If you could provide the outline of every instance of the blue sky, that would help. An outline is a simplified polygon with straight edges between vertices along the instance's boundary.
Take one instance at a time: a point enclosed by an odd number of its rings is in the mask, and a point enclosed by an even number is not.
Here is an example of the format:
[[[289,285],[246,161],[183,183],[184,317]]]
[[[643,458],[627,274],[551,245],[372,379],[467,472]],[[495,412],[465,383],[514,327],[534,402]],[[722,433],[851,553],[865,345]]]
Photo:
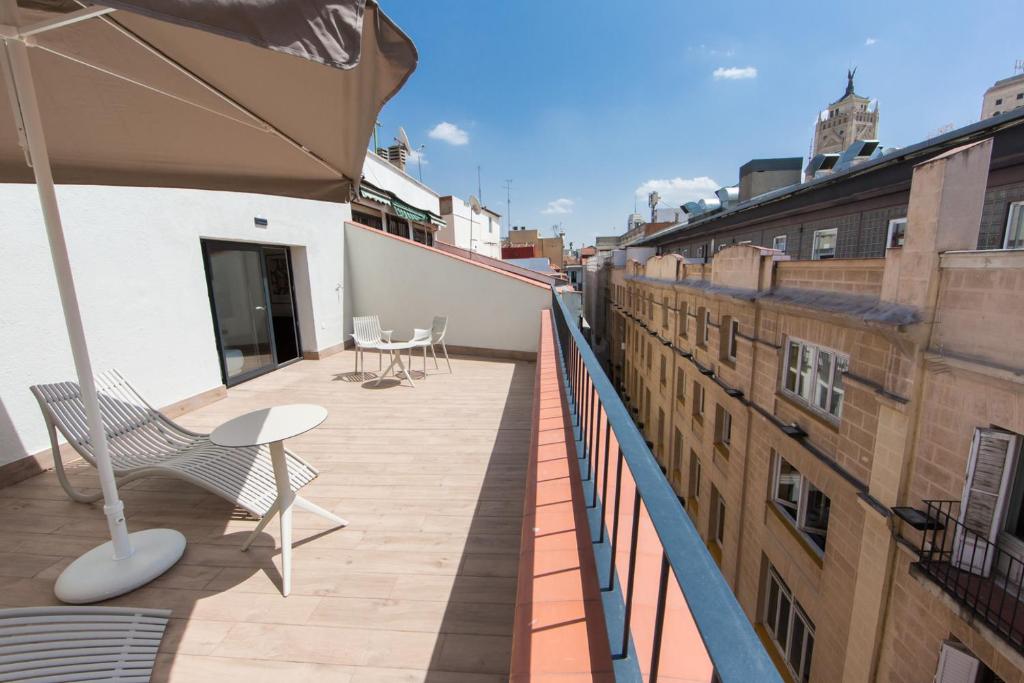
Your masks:
[[[880,138],[884,146],[913,144],[951,123],[958,127],[978,119],[983,91],[997,79],[1012,75],[1014,60],[1024,58],[1016,32],[1024,20],[1024,6],[1017,0],[997,2],[774,2],[690,3],[679,0],[620,2],[569,0],[504,2],[440,0],[380,0],[384,9],[412,38],[421,54],[417,71],[381,114],[381,140],[390,140],[403,125],[415,146],[425,144],[423,180],[439,193],[466,197],[477,190],[477,166],[481,166],[483,202],[505,215],[505,179],[512,178],[512,223],[548,231],[557,222],[575,244],[592,243],[595,234],[621,234],[638,190],[658,185],[674,204],[706,193],[700,188],[736,183],[738,167],[753,157],[807,155],[816,112],[843,94],[847,66],[857,65],[857,93],[877,99],[881,109]],[[641,195],[636,204],[645,213],[647,201]]]

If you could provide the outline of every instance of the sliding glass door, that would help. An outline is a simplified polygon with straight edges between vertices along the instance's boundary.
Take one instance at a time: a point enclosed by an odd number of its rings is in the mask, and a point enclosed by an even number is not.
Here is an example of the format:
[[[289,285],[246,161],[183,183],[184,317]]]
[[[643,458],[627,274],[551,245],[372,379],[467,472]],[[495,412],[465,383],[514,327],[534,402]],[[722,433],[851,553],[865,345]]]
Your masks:
[[[212,241],[202,241],[209,293],[224,383],[230,386],[263,374],[301,356],[289,255],[286,247]]]

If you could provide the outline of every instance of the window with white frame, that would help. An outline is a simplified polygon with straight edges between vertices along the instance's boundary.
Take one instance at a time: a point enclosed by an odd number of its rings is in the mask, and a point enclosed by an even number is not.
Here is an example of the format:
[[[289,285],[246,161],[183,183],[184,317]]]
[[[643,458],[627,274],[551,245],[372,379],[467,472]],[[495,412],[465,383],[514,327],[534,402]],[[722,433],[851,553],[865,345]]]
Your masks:
[[[848,358],[832,350],[820,347],[798,340],[788,340],[784,360],[783,387],[784,391],[819,411],[837,419],[841,417],[844,394],[843,375],[848,369]]]
[[[834,258],[836,253],[837,229],[834,228],[830,229],[818,230],[813,233],[812,252],[811,256],[812,260],[821,260]]]
[[[778,235],[773,237],[772,248],[781,252],[785,252],[787,247],[787,235],[783,234],[784,235]]]
[[[706,307],[698,307],[698,329],[697,333],[698,345],[707,346],[710,333],[710,313]]]
[[[809,681],[814,642],[815,630],[813,622],[809,619],[799,603],[794,600],[792,593],[773,567],[769,565],[766,577],[764,624],[772,638],[788,668],[799,682]]]
[[[1020,249],[1024,248],[1024,202],[1012,202],[1009,208],[1003,248],[1008,249]]]
[[[693,415],[698,418],[702,418],[704,413],[704,390],[701,384],[695,380],[693,384]]]
[[[725,337],[722,344],[722,352],[723,360],[735,361],[737,354],[738,321],[731,317],[726,317],[723,321],[722,331]]]
[[[808,538],[821,553],[825,551],[830,513],[830,498],[812,484],[794,467],[780,455],[774,454],[771,492],[772,501],[802,534]]]
[[[731,442],[731,414],[720,405],[716,405],[716,418],[715,443],[728,448]]]
[[[891,219],[888,223],[888,227],[886,245],[887,248],[893,248],[902,247],[904,244],[907,221],[906,217]]]

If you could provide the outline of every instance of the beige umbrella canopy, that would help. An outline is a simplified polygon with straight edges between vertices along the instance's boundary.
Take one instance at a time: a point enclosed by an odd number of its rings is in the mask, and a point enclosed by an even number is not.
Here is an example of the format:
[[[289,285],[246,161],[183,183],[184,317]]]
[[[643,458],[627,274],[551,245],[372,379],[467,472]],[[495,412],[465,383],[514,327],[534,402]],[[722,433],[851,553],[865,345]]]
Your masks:
[[[150,581],[174,564],[184,551],[185,537],[170,529],[154,529],[129,534],[112,469],[55,190],[55,183],[174,187],[243,191],[345,202],[351,198],[361,174],[366,145],[381,107],[399,89],[415,67],[417,56],[411,41],[369,0],[111,0],[105,7],[58,0],[0,0],[0,182],[36,182],[101,487],[112,541],[83,554],[64,571],[55,585],[56,596],[68,602],[92,602],[124,593]]]
[[[347,202],[361,172],[366,146],[381,106],[397,91],[416,65],[413,43],[371,2],[309,0],[140,0],[107,4],[124,10],[30,36],[31,68],[55,181],[59,184],[145,185],[245,191]],[[0,182],[33,182],[32,170],[26,164],[9,101],[12,87],[0,90]],[[66,0],[19,2],[13,24],[21,27],[66,18],[83,6]],[[12,24],[1,13],[0,24]]]

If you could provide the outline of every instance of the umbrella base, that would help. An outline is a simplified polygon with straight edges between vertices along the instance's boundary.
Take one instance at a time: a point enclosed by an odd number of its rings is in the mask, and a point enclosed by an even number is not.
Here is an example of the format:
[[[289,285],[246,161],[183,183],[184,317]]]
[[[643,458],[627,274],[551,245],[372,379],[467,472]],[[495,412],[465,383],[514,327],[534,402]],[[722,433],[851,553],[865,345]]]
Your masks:
[[[187,541],[180,532],[169,529],[151,529],[133,533],[129,535],[134,552],[131,557],[121,560],[113,560],[113,542],[108,542],[83,554],[64,570],[58,578],[54,589],[56,597],[63,602],[73,604],[93,603],[118,596],[145,585],[171,568],[181,558]]]

